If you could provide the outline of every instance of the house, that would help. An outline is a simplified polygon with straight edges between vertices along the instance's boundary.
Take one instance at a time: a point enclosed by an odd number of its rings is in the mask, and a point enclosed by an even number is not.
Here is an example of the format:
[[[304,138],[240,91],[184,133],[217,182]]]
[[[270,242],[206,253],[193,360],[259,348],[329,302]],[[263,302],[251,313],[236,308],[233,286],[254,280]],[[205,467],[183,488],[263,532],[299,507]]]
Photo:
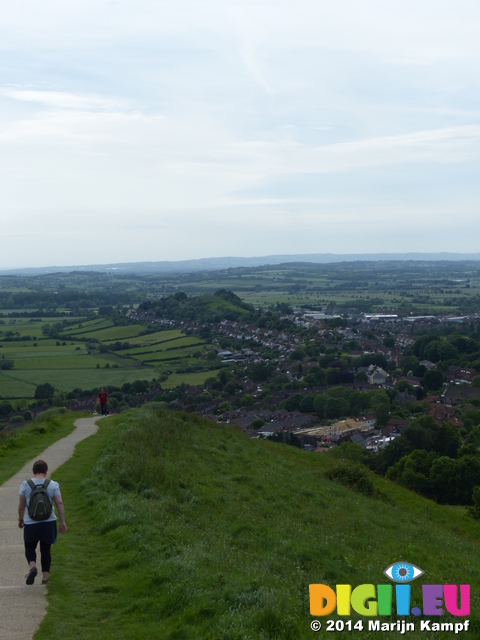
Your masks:
[[[478,371],[474,369],[464,368],[461,367],[449,366],[447,374],[449,382],[465,384],[471,384],[474,378],[479,375]]]
[[[386,426],[380,429],[381,434],[384,436],[389,436],[393,433],[401,433],[409,424],[409,420],[394,418],[390,418]]]
[[[480,399],[480,387],[472,387],[469,385],[460,385],[452,384],[447,387],[444,396],[445,404],[452,406],[457,405],[462,402],[468,400],[472,398],[476,398]]]
[[[367,377],[370,383],[374,385],[380,385],[385,383],[388,377],[388,373],[380,367],[374,365],[370,365],[369,369],[368,367]]]
[[[427,370],[431,370],[435,368],[436,365],[433,363],[427,360],[421,360],[419,363],[419,364],[424,366]]]
[[[369,414],[367,415],[362,417],[362,421],[366,424],[368,428],[372,428],[375,427],[376,423],[376,416],[373,414]]]

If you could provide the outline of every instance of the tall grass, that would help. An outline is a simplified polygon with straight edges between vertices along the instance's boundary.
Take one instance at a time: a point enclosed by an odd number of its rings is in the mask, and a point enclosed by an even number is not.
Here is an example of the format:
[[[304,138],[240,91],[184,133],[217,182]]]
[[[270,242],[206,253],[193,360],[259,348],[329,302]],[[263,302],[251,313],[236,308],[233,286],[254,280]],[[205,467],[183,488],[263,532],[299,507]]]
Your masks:
[[[102,421],[99,433],[78,446],[75,457],[54,474],[62,488],[69,530],[55,548],[47,615],[35,640],[146,639],[258,640],[264,638],[294,640],[315,637],[310,628],[308,589],[310,583],[342,584],[385,583],[384,568],[401,558],[423,568],[425,583],[471,583],[472,591],[471,637],[480,637],[478,614],[480,525],[464,516],[463,510],[441,507],[375,476],[369,478],[375,490],[371,498],[325,477],[325,472],[337,462],[323,456],[268,442],[252,441],[240,433],[187,414],[153,411],[147,406]],[[412,583],[412,605],[421,604],[421,584]],[[436,633],[425,632],[413,637],[434,638]],[[351,637],[368,638],[374,635],[352,632]],[[390,631],[389,639],[401,636]]]

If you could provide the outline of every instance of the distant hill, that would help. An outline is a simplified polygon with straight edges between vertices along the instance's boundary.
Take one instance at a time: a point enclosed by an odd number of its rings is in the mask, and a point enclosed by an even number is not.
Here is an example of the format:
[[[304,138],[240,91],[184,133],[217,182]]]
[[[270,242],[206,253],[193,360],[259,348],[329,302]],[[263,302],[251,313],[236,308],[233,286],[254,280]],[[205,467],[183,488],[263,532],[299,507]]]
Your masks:
[[[252,306],[245,303],[233,292],[222,289],[210,295],[201,295],[189,298],[184,292],[178,292],[171,296],[140,304],[139,310],[146,311],[149,315],[163,317],[173,320],[179,320],[201,322],[219,322],[223,319],[232,320],[238,320],[249,316],[255,310]]]
[[[480,253],[457,253],[441,252],[439,253],[388,253],[366,254],[333,254],[329,253],[311,254],[274,255],[255,257],[227,257],[205,258],[192,260],[120,263],[74,266],[58,266],[4,270],[0,270],[0,275],[38,275],[61,272],[134,273],[152,274],[165,273],[207,271],[219,270],[237,267],[256,267],[266,265],[276,265],[284,263],[314,263],[321,264],[360,261],[465,261],[469,260],[480,261]]]

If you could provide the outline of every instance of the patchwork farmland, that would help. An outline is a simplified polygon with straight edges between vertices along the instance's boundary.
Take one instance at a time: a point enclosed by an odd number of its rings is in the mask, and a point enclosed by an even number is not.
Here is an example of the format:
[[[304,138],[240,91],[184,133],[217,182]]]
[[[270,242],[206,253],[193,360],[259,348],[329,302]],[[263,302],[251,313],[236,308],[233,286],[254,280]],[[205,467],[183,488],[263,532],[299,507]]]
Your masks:
[[[57,393],[67,393],[75,389],[91,389],[101,386],[121,386],[125,383],[140,380],[166,379],[173,371],[177,385],[182,381],[182,374],[174,371],[181,369],[200,383],[212,372],[188,373],[188,368],[197,365],[205,347],[205,342],[195,337],[186,336],[179,330],[169,330],[147,333],[147,327],[141,324],[124,325],[118,326],[108,319],[100,317],[86,321],[79,318],[64,322],[54,338],[49,335],[50,329],[59,319],[46,317],[38,319],[5,319],[0,326],[0,396],[4,399],[27,400],[34,397],[37,385],[48,383],[54,386]]]

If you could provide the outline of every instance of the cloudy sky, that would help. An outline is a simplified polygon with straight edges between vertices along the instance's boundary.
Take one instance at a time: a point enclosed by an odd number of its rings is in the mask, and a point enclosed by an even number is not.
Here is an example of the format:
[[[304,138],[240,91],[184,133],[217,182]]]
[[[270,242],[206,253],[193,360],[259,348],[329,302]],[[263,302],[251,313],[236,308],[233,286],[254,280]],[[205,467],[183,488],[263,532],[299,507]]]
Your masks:
[[[477,0],[294,0],[17,0],[3,5],[0,15],[0,212],[1,236],[0,268],[278,254],[437,251],[474,252],[480,250],[480,5]]]

